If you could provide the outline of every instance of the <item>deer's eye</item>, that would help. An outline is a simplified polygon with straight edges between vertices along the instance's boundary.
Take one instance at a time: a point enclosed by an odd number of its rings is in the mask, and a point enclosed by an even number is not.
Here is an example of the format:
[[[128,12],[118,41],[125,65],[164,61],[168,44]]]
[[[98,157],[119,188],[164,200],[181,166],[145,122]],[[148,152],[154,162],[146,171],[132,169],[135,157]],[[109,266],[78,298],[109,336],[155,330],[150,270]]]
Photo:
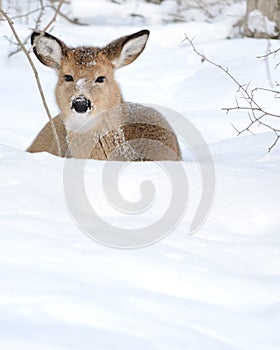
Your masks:
[[[106,78],[104,76],[100,76],[94,81],[97,83],[103,83],[104,82]]]
[[[68,82],[74,81],[74,79],[72,75],[64,75],[64,80]]]

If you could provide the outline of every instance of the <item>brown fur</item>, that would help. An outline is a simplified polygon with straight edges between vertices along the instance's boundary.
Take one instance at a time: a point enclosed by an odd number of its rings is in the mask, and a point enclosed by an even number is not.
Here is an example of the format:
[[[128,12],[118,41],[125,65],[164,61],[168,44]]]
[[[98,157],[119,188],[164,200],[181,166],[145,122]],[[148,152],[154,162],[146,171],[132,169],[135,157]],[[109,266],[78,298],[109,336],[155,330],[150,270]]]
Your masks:
[[[42,152],[47,152],[56,155],[58,155],[57,145],[55,140],[53,134],[50,122],[48,122],[39,133],[33,142],[26,151],[33,153]],[[53,120],[59,138],[61,149],[62,157],[65,157],[68,146],[66,139],[66,130],[63,122],[60,116],[56,116]]]
[[[35,54],[42,63],[56,69],[58,74],[58,79],[55,91],[57,103],[61,111],[60,115],[54,118],[54,121],[62,148],[62,156],[71,156],[77,158],[83,158],[117,160],[177,160],[181,158],[178,142],[174,132],[163,116],[154,109],[131,103],[124,103],[120,88],[114,77],[114,70],[134,61],[144,49],[148,35],[148,31],[142,31],[131,35],[117,39],[104,48],[90,47],[69,48],[63,42],[48,34],[33,33],[32,40]],[[30,152],[36,152],[45,151],[57,155],[57,149],[49,122],[40,132],[28,150]],[[86,113],[74,113],[71,104],[74,98],[83,96],[91,103],[92,109]],[[97,82],[97,77],[105,77],[104,83]],[[65,76],[72,76],[74,81],[66,81]]]

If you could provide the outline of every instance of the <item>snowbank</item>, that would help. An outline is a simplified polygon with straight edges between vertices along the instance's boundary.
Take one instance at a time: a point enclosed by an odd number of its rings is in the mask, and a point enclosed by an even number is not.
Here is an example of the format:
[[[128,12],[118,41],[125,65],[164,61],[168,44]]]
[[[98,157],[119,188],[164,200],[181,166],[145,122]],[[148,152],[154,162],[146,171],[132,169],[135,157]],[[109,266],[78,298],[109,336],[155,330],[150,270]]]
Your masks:
[[[192,236],[187,233],[199,199],[201,185],[196,164],[185,149],[183,165],[190,181],[189,208],[176,229],[162,241],[145,249],[126,251],[109,248],[99,244],[82,233],[74,223],[66,207],[63,190],[63,172],[64,160],[47,154],[29,154],[24,151],[46,120],[31,72],[23,56],[17,55],[8,60],[5,55],[9,44],[1,38],[0,85],[1,95],[0,164],[0,348],[13,350],[78,349],[190,349],[224,350],[234,349],[279,350],[280,282],[280,238],[279,231],[280,199],[279,192],[280,150],[278,145],[269,155],[266,151],[275,136],[260,129],[258,135],[238,137],[230,124],[241,125],[247,122],[242,112],[228,118],[220,109],[234,104],[235,86],[225,76],[208,64],[202,63],[182,41],[187,28],[195,34],[198,25],[194,23],[151,27],[151,40],[143,55],[133,64],[119,71],[117,75],[127,100],[165,105],[181,112],[196,125],[208,143],[215,162],[216,174],[216,194],[211,213],[199,232]],[[265,52],[266,42],[254,40],[222,40],[213,32],[204,43],[197,44],[200,50],[232,71],[241,81],[267,85],[264,63],[254,57]],[[120,180],[120,189],[129,200],[138,199],[139,174],[145,174],[156,183],[158,191],[156,206],[138,219],[135,215],[125,223],[140,226],[151,221],[164,210],[170,190],[160,168],[144,163],[131,166]],[[135,31],[137,27],[73,27],[60,22],[54,32],[72,46],[81,43],[105,43],[118,36]],[[92,203],[97,206],[106,219],[118,225],[123,224],[121,216],[104,206],[102,191],[97,191],[104,162],[88,161],[86,173],[93,185],[89,191]],[[55,77],[51,70],[37,64],[53,114],[57,112],[53,96]],[[1,23],[1,30],[7,35],[8,29]],[[278,74],[277,70],[272,72],[275,81]]]

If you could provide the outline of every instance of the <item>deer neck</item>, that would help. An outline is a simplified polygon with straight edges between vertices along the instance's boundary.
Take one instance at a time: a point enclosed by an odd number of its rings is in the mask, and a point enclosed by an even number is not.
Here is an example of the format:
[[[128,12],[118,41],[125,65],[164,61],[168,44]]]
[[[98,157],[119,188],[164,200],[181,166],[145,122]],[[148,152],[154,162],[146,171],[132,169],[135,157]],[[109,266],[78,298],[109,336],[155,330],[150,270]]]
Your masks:
[[[114,134],[116,130],[119,130],[120,126],[126,122],[124,116],[128,114],[123,112],[127,110],[127,103],[121,103],[121,104],[96,116],[90,118],[86,116],[79,116],[71,115],[66,118],[63,118],[66,130],[66,137],[68,145],[68,150],[71,156],[75,158],[86,159],[107,159],[110,152],[112,152],[113,144],[104,144],[104,139],[106,141],[106,135],[110,134],[110,135]]]

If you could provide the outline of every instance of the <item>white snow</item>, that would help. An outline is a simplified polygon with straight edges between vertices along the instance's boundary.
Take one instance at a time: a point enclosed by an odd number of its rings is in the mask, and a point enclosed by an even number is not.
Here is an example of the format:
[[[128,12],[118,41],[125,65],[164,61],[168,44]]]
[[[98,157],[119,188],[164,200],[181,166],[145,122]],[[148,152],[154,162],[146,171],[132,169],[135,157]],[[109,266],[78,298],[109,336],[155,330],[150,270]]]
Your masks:
[[[249,30],[253,33],[255,32],[262,33],[266,33],[272,36],[273,36],[277,35],[276,28],[276,24],[274,21],[270,21],[266,16],[264,16],[260,10],[254,10],[249,13],[248,18],[248,26]]]
[[[139,250],[118,250],[101,245],[87,236],[75,225],[65,203],[63,184],[64,160],[46,153],[30,154],[24,151],[47,120],[31,70],[24,56],[20,53],[7,59],[7,52],[12,48],[4,36],[11,33],[4,22],[0,22],[1,37],[0,70],[1,111],[0,148],[0,349],[19,350],[119,349],[126,350],[202,350],[278,350],[280,346],[279,333],[280,301],[280,231],[279,227],[280,207],[280,144],[267,154],[275,135],[259,127],[256,135],[237,136],[230,123],[240,128],[248,124],[247,114],[240,111],[228,116],[220,109],[235,105],[236,86],[216,68],[200,60],[183,41],[185,32],[195,39],[196,47],[210,58],[227,68],[243,83],[251,82],[252,86],[268,86],[265,62],[255,57],[266,53],[267,44],[265,40],[241,39],[225,40],[231,31],[231,19],[224,16],[211,23],[195,22],[163,25],[149,24],[151,35],[145,50],[135,62],[117,71],[117,77],[127,101],[152,103],[166,106],[180,112],[197,127],[207,142],[215,162],[216,178],[215,200],[206,222],[196,234],[189,236],[188,231],[201,194],[199,166],[185,147],[183,166],[188,177],[190,193],[188,209],[182,220],[170,235],[154,245]],[[123,164],[125,168],[119,179],[120,191],[126,200],[139,201],[139,185],[148,178],[154,183],[157,195],[152,206],[140,215],[125,216],[107,203],[102,190],[103,161],[87,161],[85,172],[86,186],[89,199],[106,221],[121,227],[142,227],[151,223],[166,210],[171,193],[168,177],[160,167],[151,163]],[[143,29],[143,25],[112,26],[110,20],[121,21],[110,9],[110,2],[102,2],[105,25],[100,27],[103,18],[88,27],[72,26],[61,19],[52,32],[69,45],[103,45],[118,37]],[[52,113],[57,113],[54,97],[56,73],[35,60]],[[279,100],[264,98],[262,102],[277,111]],[[279,68],[274,70],[275,61],[271,60],[272,81],[279,81]],[[74,1],[73,6],[87,12],[84,1]],[[26,27],[17,25],[22,38],[28,34]],[[154,5],[145,4],[156,17]],[[271,41],[271,48],[276,49],[280,43]]]

